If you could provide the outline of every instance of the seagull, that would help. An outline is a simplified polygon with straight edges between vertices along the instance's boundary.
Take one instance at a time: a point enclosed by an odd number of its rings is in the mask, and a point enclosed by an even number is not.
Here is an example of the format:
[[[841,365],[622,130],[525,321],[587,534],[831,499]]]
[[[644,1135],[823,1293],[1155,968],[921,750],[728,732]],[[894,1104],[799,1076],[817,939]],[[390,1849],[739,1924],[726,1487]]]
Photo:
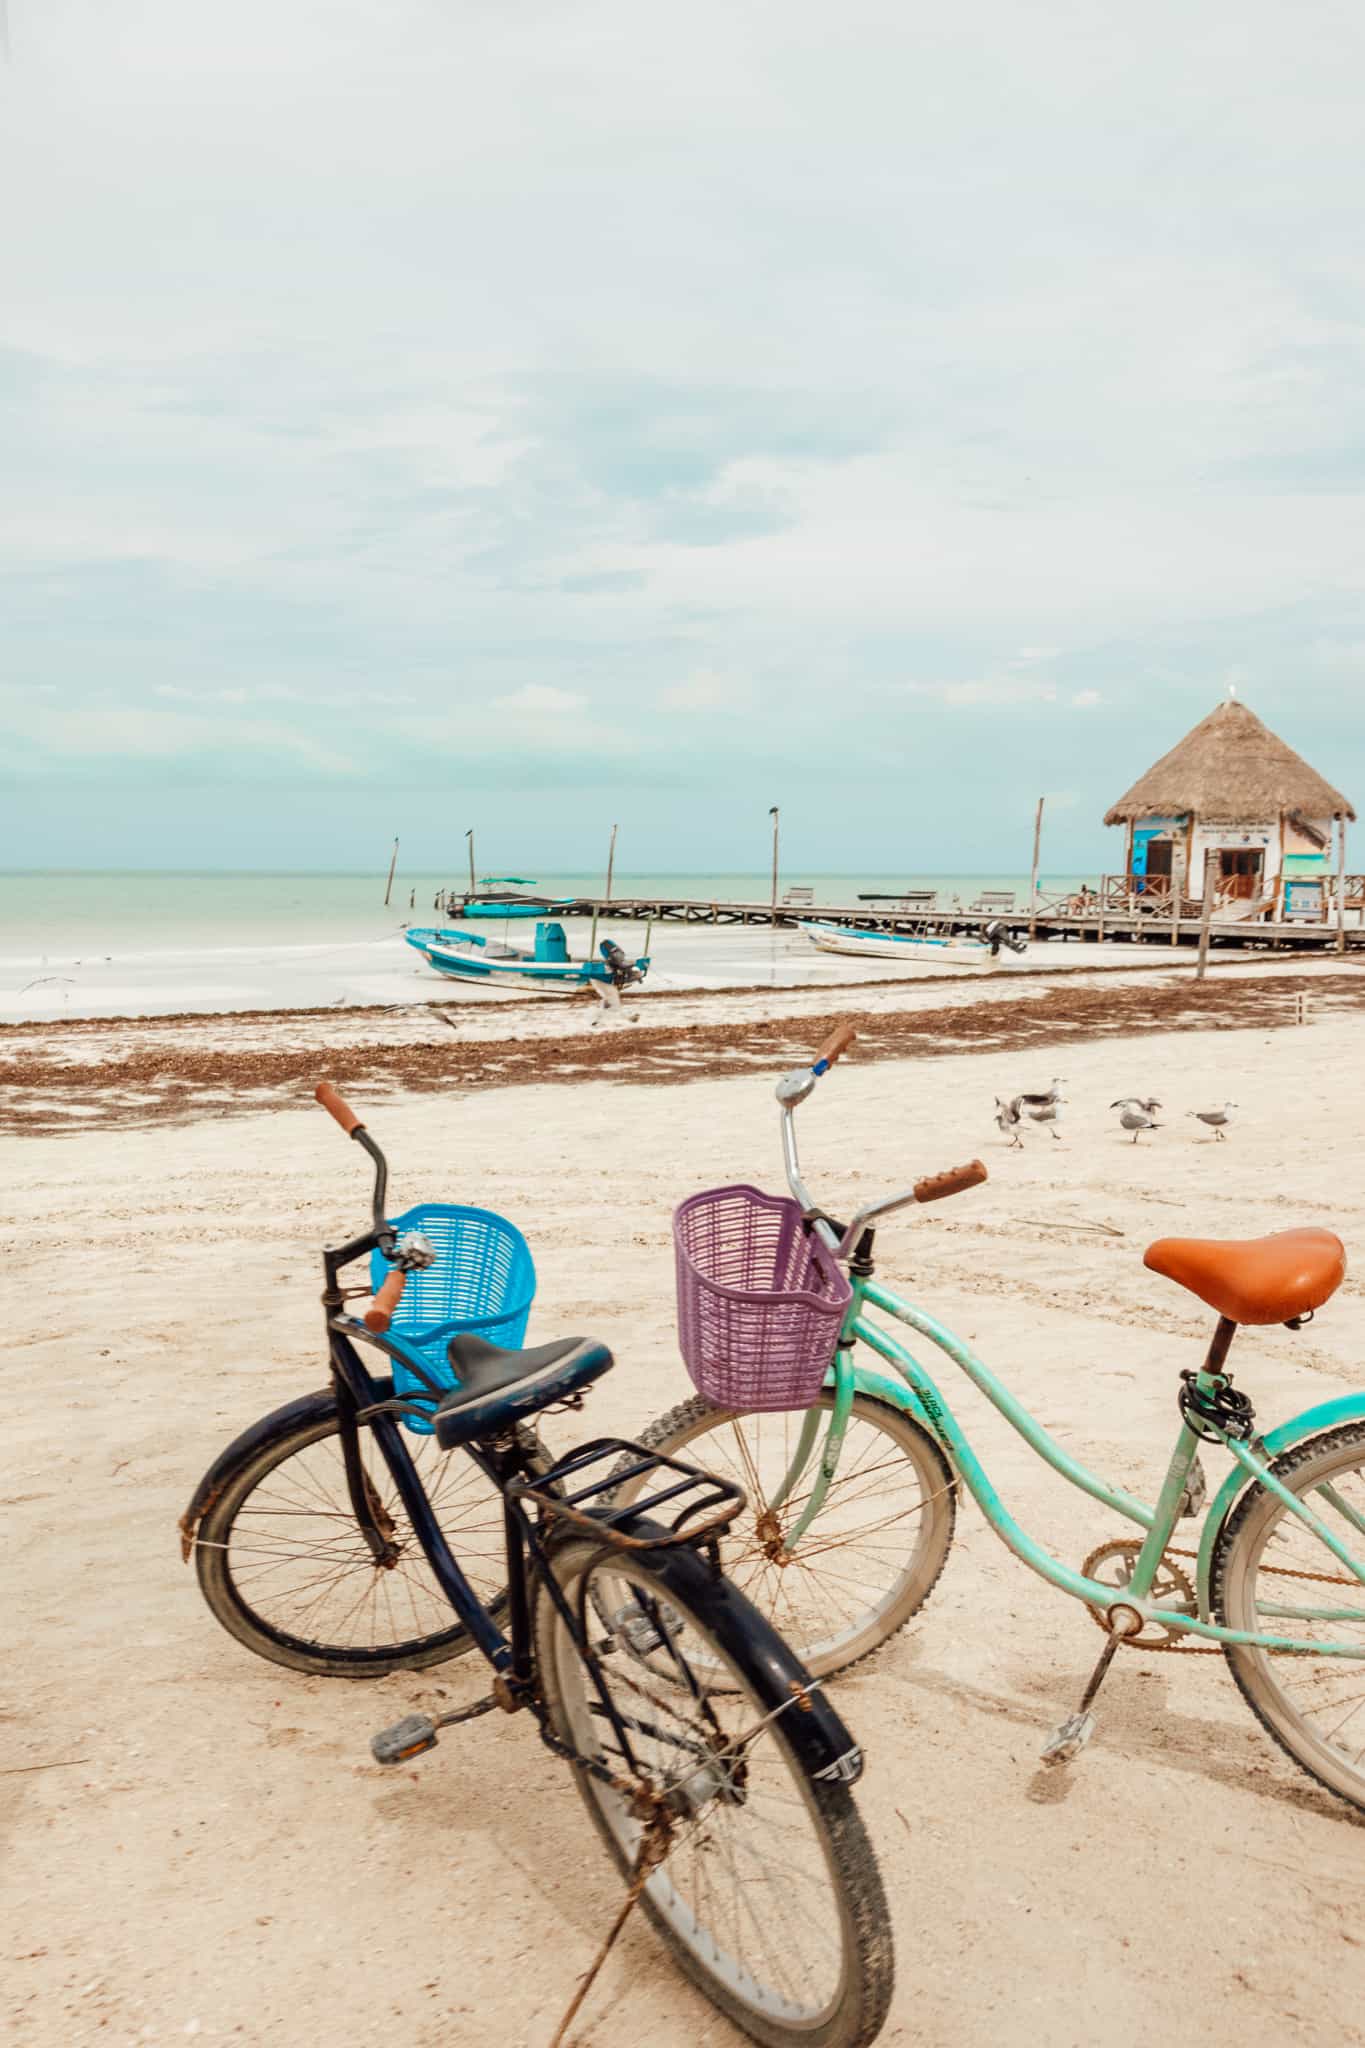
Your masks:
[[[1030,1110],[1050,1107],[1062,1101],[1060,1090],[1063,1083],[1063,1078],[1054,1077],[1047,1093],[1023,1093],[1015,1098],[1015,1104]]]
[[[1153,1116],[1163,1105],[1157,1098],[1149,1098],[1128,1097],[1119,1099],[1111,1104],[1111,1108],[1134,1108],[1140,1110],[1149,1117]]]
[[[1012,1100],[1007,1102],[995,1097],[996,1111],[995,1121],[1012,1146],[1022,1149],[1022,1139],[1019,1132],[1020,1116],[1018,1102]]]
[[[1017,1112],[1020,1107],[1035,1122],[1048,1125],[1052,1138],[1060,1142],[1060,1133],[1055,1127],[1060,1118],[1061,1098],[1037,1100],[1032,1101],[1027,1097],[1020,1097],[1013,1106]]]
[[[1220,1142],[1224,1140],[1225,1128],[1232,1120],[1232,1113],[1238,1105],[1232,1102],[1227,1102],[1219,1109],[1207,1111],[1191,1111],[1186,1113],[1214,1130],[1215,1138]]]
[[[1121,1107],[1120,1122],[1122,1129],[1132,1132],[1134,1145],[1143,1130],[1154,1130],[1160,1127],[1148,1112],[1135,1105]]]

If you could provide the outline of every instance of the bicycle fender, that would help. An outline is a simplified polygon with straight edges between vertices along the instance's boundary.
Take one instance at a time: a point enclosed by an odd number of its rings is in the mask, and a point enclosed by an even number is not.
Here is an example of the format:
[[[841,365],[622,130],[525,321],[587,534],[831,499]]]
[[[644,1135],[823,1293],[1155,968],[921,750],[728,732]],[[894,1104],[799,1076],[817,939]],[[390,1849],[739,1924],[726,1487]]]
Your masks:
[[[862,1775],[863,1753],[822,1690],[810,1689],[816,1684],[782,1638],[744,1595],[700,1553],[685,1546],[673,1546],[638,1553],[714,1635],[718,1644],[748,1678],[767,1715],[782,1710],[783,1729],[808,1777],[819,1781],[852,1784]],[[615,1526],[636,1537],[663,1531],[645,1515],[621,1517]]]
[[[204,1514],[212,1507],[243,1463],[279,1434],[303,1424],[327,1420],[335,1411],[335,1392],[329,1387],[297,1398],[251,1424],[220,1452],[198,1483],[190,1503],[179,1521],[182,1559],[187,1562],[192,1554],[197,1528]]]
[[[855,1393],[880,1402],[910,1417],[931,1437],[952,1463],[950,1449],[944,1441],[918,1395],[906,1380],[857,1363],[854,1368]],[[825,1381],[826,1387],[833,1388],[834,1381],[832,1371]]]
[[[1253,1445],[1268,1461],[1313,1435],[1351,1421],[1365,1419],[1365,1392],[1353,1393],[1313,1406],[1257,1439]],[[1255,1481],[1240,1464],[1233,1465],[1204,1520],[1197,1562],[1197,1585],[1199,1617],[1207,1621],[1211,1615],[1211,1571],[1214,1548],[1224,1523],[1243,1491]]]

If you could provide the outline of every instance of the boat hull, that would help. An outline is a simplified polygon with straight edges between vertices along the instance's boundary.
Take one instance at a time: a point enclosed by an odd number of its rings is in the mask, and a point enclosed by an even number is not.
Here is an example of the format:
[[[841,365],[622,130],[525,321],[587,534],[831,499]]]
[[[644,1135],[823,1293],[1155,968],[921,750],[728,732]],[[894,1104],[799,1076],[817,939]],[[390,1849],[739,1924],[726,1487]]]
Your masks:
[[[802,923],[799,928],[807,939],[821,951],[842,955],[943,965],[991,966],[994,962],[990,947],[983,942],[956,938],[935,938],[922,935],[904,936],[855,928]]]
[[[563,905],[524,902],[506,903],[472,901],[461,904],[457,913],[461,918],[482,920],[521,919],[542,919]]]

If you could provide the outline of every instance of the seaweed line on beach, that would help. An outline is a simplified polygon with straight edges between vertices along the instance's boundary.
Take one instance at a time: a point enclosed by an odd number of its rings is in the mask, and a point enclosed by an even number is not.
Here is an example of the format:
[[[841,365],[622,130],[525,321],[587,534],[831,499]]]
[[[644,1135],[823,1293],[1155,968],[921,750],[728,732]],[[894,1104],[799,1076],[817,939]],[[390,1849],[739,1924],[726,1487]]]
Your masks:
[[[1301,979],[1291,974],[1244,981],[1153,987],[1060,986],[1028,1004],[987,998],[970,1005],[876,1015],[834,1003],[824,1015],[575,1032],[560,1039],[450,1040],[385,1044],[339,1041],[329,1046],[196,1046],[189,1030],[183,1044],[166,1042],[163,1019],[123,1026],[128,1051],[118,1059],[62,1062],[59,1042],[46,1044],[42,1054],[7,1061],[0,1086],[0,1129],[28,1134],[76,1133],[113,1125],[128,1127],[246,1113],[302,1102],[313,1083],[326,1076],[351,1089],[397,1088],[438,1093],[600,1080],[647,1086],[784,1067],[802,1060],[837,1021],[851,1021],[860,1032],[853,1059],[928,1059],[957,1053],[1015,1051],[1106,1037],[1190,1030],[1293,1027]],[[1350,972],[1318,979],[1312,989],[1315,1010],[1365,1006],[1365,981]],[[139,1044],[140,1034],[156,1028],[156,1044]],[[195,1019],[205,1030],[223,1019]]]

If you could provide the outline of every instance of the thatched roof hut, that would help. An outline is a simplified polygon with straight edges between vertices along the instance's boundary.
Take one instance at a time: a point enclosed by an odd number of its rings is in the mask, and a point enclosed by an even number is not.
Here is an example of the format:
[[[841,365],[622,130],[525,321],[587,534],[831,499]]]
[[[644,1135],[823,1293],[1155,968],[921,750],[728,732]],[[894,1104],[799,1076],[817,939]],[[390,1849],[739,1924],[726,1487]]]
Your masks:
[[[1350,801],[1328,783],[1238,699],[1221,703],[1155,764],[1108,810],[1105,825],[1118,825],[1155,815],[1192,815],[1209,824],[1256,827],[1295,811],[1307,819],[1356,818]]]
[[[1321,915],[1334,821],[1337,825],[1339,857],[1344,857],[1344,822],[1356,818],[1352,804],[1239,701],[1232,699],[1220,704],[1139,779],[1106,813],[1105,824],[1127,827],[1126,870],[1129,890],[1138,895],[1203,895],[1209,880],[1219,899],[1239,899],[1255,914]]]

